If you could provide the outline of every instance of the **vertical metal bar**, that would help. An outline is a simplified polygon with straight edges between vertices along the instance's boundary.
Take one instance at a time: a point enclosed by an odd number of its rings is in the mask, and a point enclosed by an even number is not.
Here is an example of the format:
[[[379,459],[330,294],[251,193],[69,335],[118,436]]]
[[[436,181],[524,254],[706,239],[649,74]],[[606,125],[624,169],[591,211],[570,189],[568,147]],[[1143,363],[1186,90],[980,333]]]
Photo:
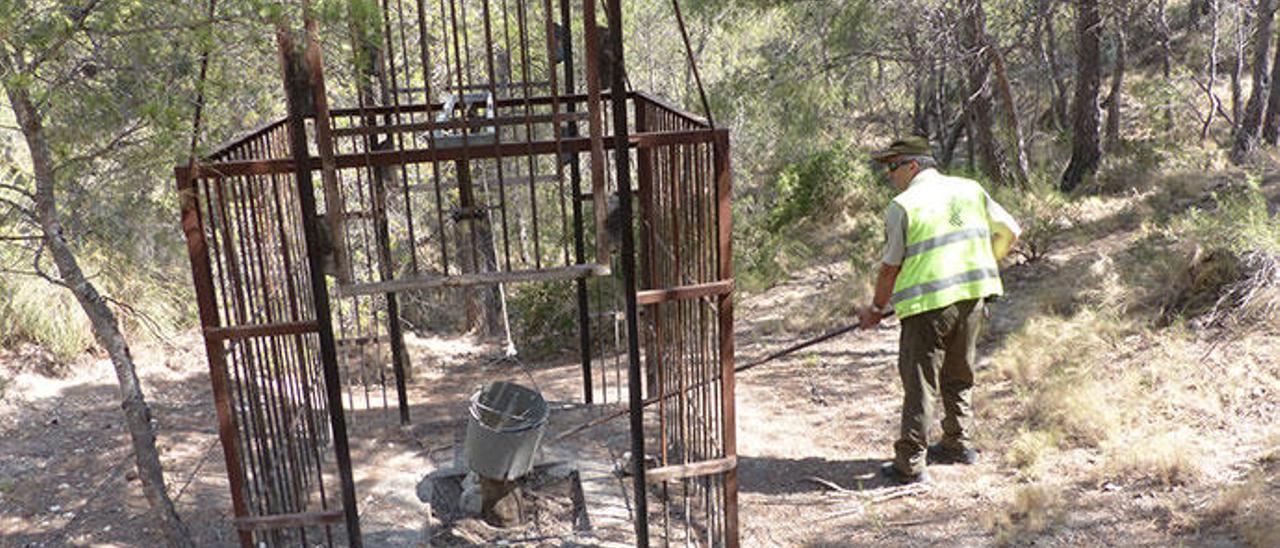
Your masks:
[[[310,269],[311,286],[320,340],[319,348],[324,374],[336,461],[342,486],[343,507],[350,547],[363,547],[345,419],[341,403],[341,392],[327,283],[322,268],[322,257],[316,252],[319,236],[314,189],[311,178],[305,113],[300,110],[309,93],[314,92],[305,76],[310,64],[298,58],[291,34],[287,28],[281,26],[276,30],[287,94],[291,148],[297,167],[297,185]]]
[[[175,170],[181,202],[182,225],[186,238],[202,329],[215,328],[219,325],[211,265],[209,259],[209,249],[199,211],[200,192],[191,177],[192,171],[197,165],[193,158],[192,162],[184,169]],[[245,480],[235,437],[237,426],[231,407],[230,394],[223,343],[219,341],[214,344],[206,337],[206,354],[209,366],[216,413],[218,418],[218,431],[227,468],[235,517],[246,517],[250,514],[244,497]],[[241,545],[247,547],[252,546],[252,535],[245,531],[238,531]]]
[[[386,116],[397,124],[402,123],[402,114],[400,106],[398,77],[392,33],[392,27],[389,17],[390,10],[387,1],[383,0],[381,4],[383,15],[383,28],[384,58],[389,66],[384,68],[379,62],[379,70],[385,70],[381,80],[384,100],[389,96],[393,114]],[[411,202],[408,189],[408,173],[404,162],[399,162],[400,176],[403,186],[407,228],[410,246],[412,268],[416,273],[419,267],[416,248],[416,236],[413,221]],[[392,132],[387,135],[388,142],[393,141],[397,143],[396,150],[403,161],[404,142],[403,132]],[[390,74],[391,88],[389,94],[386,85],[386,74]],[[447,257],[444,262],[447,272]]]
[[[601,93],[599,77],[599,63],[601,58],[600,45],[595,6],[595,0],[584,0],[583,5],[584,37],[586,50],[585,71],[588,100],[588,130],[591,143],[590,154],[590,166],[597,240],[597,250],[596,263],[608,265],[610,253],[606,227],[607,211],[605,180],[605,155],[603,145],[603,135],[601,105]],[[626,153],[627,147],[623,140],[616,150]],[[621,95],[625,101],[624,94],[615,92],[615,102]],[[619,45],[614,49],[621,50],[621,40],[614,40]],[[617,58],[616,63],[621,67],[621,59]],[[620,28],[616,36],[621,36]],[[625,123],[625,108],[623,114]]]
[[[369,167],[369,182],[373,195],[373,203],[370,210],[374,212],[374,218],[380,279],[384,282],[389,281],[394,275],[395,268],[391,254],[391,244],[387,216],[387,174],[390,170],[383,168]],[[400,423],[404,425],[410,422],[406,383],[406,368],[408,357],[404,346],[403,329],[399,319],[398,295],[392,292],[384,293],[390,343],[396,386]],[[365,104],[373,100],[372,85],[363,83],[376,76],[373,69],[375,61],[381,67],[381,62],[376,59],[371,59],[360,67],[368,73],[358,75],[357,93],[360,116],[353,124],[359,123],[367,128],[376,125],[376,117],[365,114]],[[362,140],[352,137],[352,147],[362,143],[366,159],[377,143],[374,132],[365,132]],[[367,38],[362,27],[357,27],[353,33],[353,49],[358,57],[363,50]],[[407,222],[412,224],[412,211],[408,198],[408,177],[402,177]],[[411,255],[416,256],[416,245],[411,240]],[[357,189],[361,186],[358,173]],[[389,135],[388,140],[396,139]],[[375,52],[366,51],[369,55]],[[429,90],[429,82],[425,84]]]
[[[592,359],[590,317],[587,287],[587,280],[580,278],[575,281],[577,295],[580,353],[581,351],[584,400],[586,404],[592,404],[594,399],[591,365]],[[574,246],[575,262],[580,265],[586,263],[582,205],[581,176],[578,153],[574,152],[570,157],[570,176],[573,201],[572,209],[574,232]],[[564,51],[564,95],[571,95],[575,92],[572,40],[572,21],[569,0],[559,0],[561,24],[564,29],[562,44]],[[570,138],[578,136],[578,124],[571,121],[566,124],[566,133]],[[566,106],[567,113],[576,113],[576,102],[569,101]],[[557,157],[557,162],[563,161]]]
[[[613,41],[614,60],[618,69],[613,71],[612,94],[613,109],[616,180],[619,191],[619,205],[622,210],[623,222],[621,249],[619,260],[622,264],[628,349],[629,372],[628,379],[632,458],[636,513],[635,518],[636,544],[641,548],[649,546],[648,510],[646,474],[644,465],[645,447],[644,435],[642,378],[639,350],[638,319],[635,273],[635,244],[632,224],[630,158],[626,101],[625,86],[623,79],[623,48],[621,38]],[[610,33],[620,38],[623,30],[620,0],[608,0]],[[594,28],[594,14],[593,1],[589,0],[584,5],[587,28]],[[593,152],[593,171],[603,169],[603,165],[597,164]],[[598,193],[595,197],[598,208],[603,195]],[[593,47],[589,41],[588,51]],[[596,84],[597,99],[599,90]]]
[[[239,319],[241,315],[238,299],[239,283],[225,194],[223,179],[217,179],[217,183],[213,185],[206,182],[206,192],[213,246],[218,267],[219,295],[222,301],[221,306],[224,316],[222,326],[243,324]],[[254,439],[250,437],[250,430],[256,427],[256,415],[245,408],[249,405],[245,398],[239,357],[242,352],[233,346],[230,356],[230,371],[236,378],[231,384],[234,389],[234,402],[239,415],[249,415],[239,422],[238,434],[242,439],[239,446],[240,457],[247,467],[243,469],[251,481],[245,484],[245,492],[259,514],[265,513],[261,494],[261,475],[257,472],[258,460]],[[214,202],[214,193],[208,186],[216,186],[216,210]],[[219,242],[219,224],[223,235]],[[228,289],[228,277],[232,287]],[[226,342],[221,346],[226,349]]]
[[[548,89],[551,95],[551,113],[553,136],[555,147],[555,156],[556,176],[560,209],[561,227],[560,237],[563,259],[567,267],[570,260],[568,241],[568,221],[569,217],[565,201],[564,174],[564,155],[562,145],[562,135],[560,97],[558,90],[558,80],[555,69],[555,64],[553,11],[551,0],[544,0],[543,4],[547,54]]]
[[[312,388],[305,370],[305,348],[304,335],[294,335],[294,348],[293,355],[304,406],[306,410],[304,425],[309,442],[309,455],[315,466],[316,480],[322,507],[327,507],[327,500],[321,467],[321,457],[319,453],[320,438],[316,435],[314,415],[314,405],[312,401]],[[272,191],[275,199],[278,236],[283,250],[281,254],[286,286],[286,298],[289,304],[289,320],[300,321],[301,317],[298,304],[300,297],[294,276],[293,259],[289,243],[290,237],[285,228],[286,210],[283,203],[284,197],[279,178],[276,174],[271,174]],[[269,145],[276,144],[269,141]]]
[[[736,426],[734,400],[735,381],[734,370],[733,303],[732,292],[719,296],[719,327],[721,370],[723,393],[721,404],[725,457],[736,457]],[[732,225],[730,201],[731,192],[730,147],[728,132],[721,130],[716,133],[716,176],[718,211],[718,271],[720,280],[733,280],[731,229]],[[732,548],[739,545],[737,492],[738,488],[737,467],[725,472],[724,482],[726,545]]]
[[[499,204],[503,243],[504,261],[500,264],[495,260],[494,270],[499,270],[499,265],[505,263],[507,270],[511,270],[511,259],[507,212],[507,204],[505,188],[504,165],[505,158],[496,155],[494,161],[498,184]],[[485,41],[487,71],[490,94],[495,101],[495,110],[497,110],[496,103],[498,96],[494,59],[495,55],[493,42],[492,19],[490,0],[483,0],[483,25]],[[502,128],[494,125],[495,146],[501,144]]]
[[[291,411],[284,383],[278,337],[261,337],[260,358],[265,370],[264,387],[268,399],[275,402],[277,449],[285,456],[280,462],[282,492],[286,494],[286,508],[290,511],[299,511],[304,505],[296,448],[291,433]],[[262,321],[268,324],[276,323],[276,312],[273,308],[273,296],[274,274],[263,243],[266,208],[262,201],[261,176],[246,177],[244,187],[248,211],[247,224],[250,228],[251,242],[256,255],[255,265],[262,302]],[[251,142],[247,147],[252,156],[256,157],[257,147]]]
[[[653,192],[653,156],[652,149],[648,147],[636,147],[637,162],[638,192],[640,199],[641,220],[640,227],[642,238],[640,254],[640,267],[644,273],[643,289],[656,289],[656,273],[654,257]],[[657,351],[646,352],[645,383],[647,398],[662,393],[658,373],[660,357]],[[640,134],[649,130],[649,102],[637,94],[633,100],[635,115],[635,129]],[[648,322],[656,327],[659,323],[659,308],[656,304],[647,306]],[[659,330],[655,327],[654,338],[660,337]],[[664,417],[660,408],[660,423]],[[660,425],[659,432],[665,429]]]
[[[527,152],[528,180],[531,204],[531,221],[533,233],[534,261],[534,267],[541,270],[541,252],[536,187],[535,182],[537,178],[537,163],[532,147],[532,143],[535,139],[535,130],[530,118],[533,114],[530,101],[532,93],[530,88],[531,74],[528,43],[528,28],[525,0],[516,0],[517,6],[518,47],[521,53],[522,75],[522,85],[524,93],[524,104]]]
[[[448,274],[448,239],[443,216],[443,200],[441,178],[435,140],[435,124],[434,113],[429,107],[426,112],[427,137],[428,147],[431,152],[432,178],[434,185],[434,193],[436,204],[436,214],[440,239],[440,248],[443,273]],[[425,0],[417,0],[420,48],[424,89],[424,103],[431,106],[432,82],[429,42],[427,32]],[[407,179],[404,187],[406,206],[409,201]],[[448,48],[446,43],[444,50],[446,60],[445,66],[448,70]],[[416,242],[411,240],[410,245],[416,247]],[[444,23],[442,6],[442,33]]]

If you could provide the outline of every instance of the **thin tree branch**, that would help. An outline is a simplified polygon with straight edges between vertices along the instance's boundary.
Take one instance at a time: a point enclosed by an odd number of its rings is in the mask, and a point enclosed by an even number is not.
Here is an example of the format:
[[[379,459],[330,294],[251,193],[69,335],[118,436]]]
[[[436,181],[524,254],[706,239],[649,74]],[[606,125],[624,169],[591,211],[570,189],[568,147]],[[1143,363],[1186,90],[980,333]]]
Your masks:
[[[16,185],[5,183],[0,183],[0,190],[7,190],[18,194],[29,199],[34,199],[34,193]]]
[[[87,29],[88,33],[110,38],[116,38],[156,32],[184,30],[194,30],[220,23],[233,22],[241,20],[248,20],[248,18],[237,15],[224,15],[218,17],[202,19],[183,23],[159,24],[120,30],[94,29]]]
[[[32,210],[27,207],[6,198],[0,197],[0,205],[6,205],[30,221],[38,224],[38,218]]]
[[[56,164],[53,169],[55,173],[74,164],[92,160],[111,152],[139,142],[128,140],[129,137],[144,129],[145,123],[141,121],[136,121],[133,126],[123,131],[115,137],[109,142],[102,146],[83,154],[68,158]]]
[[[44,251],[47,243],[44,237],[38,240],[40,244],[37,248],[32,260],[35,275],[52,284],[71,289],[70,285],[60,278],[56,278],[46,273],[41,266]]]
[[[133,306],[108,295],[101,295],[104,301],[115,306],[122,312],[137,319],[153,336],[167,344],[172,344],[172,340],[163,333],[159,322],[147,314],[138,310]]]
[[[61,51],[62,47],[73,38],[76,33],[85,29],[85,22],[94,10],[101,4],[102,0],[91,0],[89,4],[83,8],[79,8],[78,12],[74,18],[73,28],[68,32],[62,36],[52,45],[25,67],[24,72],[31,73],[35,73],[42,64]]]

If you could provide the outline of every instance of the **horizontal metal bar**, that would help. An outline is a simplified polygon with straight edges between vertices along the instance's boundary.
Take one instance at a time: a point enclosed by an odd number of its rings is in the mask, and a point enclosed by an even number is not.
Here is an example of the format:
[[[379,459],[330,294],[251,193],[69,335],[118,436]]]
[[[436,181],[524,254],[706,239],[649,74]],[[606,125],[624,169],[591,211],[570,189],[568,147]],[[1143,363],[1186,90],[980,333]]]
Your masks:
[[[420,149],[405,151],[382,151],[358,154],[344,154],[336,157],[336,166],[339,170],[371,166],[392,166],[468,159],[477,160],[499,157],[518,157],[554,154],[558,151],[570,153],[587,151],[590,147],[590,139],[586,137],[562,139],[559,143],[550,140],[527,143],[505,143],[443,149]],[[212,178],[291,173],[295,172],[295,162],[293,158],[208,163],[196,165],[195,176]],[[708,143],[715,141],[720,133],[727,133],[726,129],[699,129],[684,131],[632,134],[629,139],[631,147],[649,148],[672,145]],[[187,177],[191,169],[187,166],[180,166],[174,169],[178,177]],[[320,158],[307,159],[312,170],[320,169]],[[614,139],[605,139],[605,149],[613,149]]]
[[[314,322],[289,322],[285,323],[209,328],[205,328],[203,332],[207,340],[211,342],[261,337],[301,334],[318,332],[318,325]]]
[[[399,132],[438,130],[455,130],[467,128],[474,129],[490,127],[520,126],[529,123],[547,123],[581,121],[586,119],[586,113],[570,113],[521,116],[507,116],[491,118],[481,118],[466,120],[452,120],[441,122],[424,122],[378,125],[369,126],[365,125],[337,128],[333,129],[333,135],[338,137]]]
[[[730,456],[722,458],[686,464],[668,466],[646,470],[645,475],[646,482],[652,484],[692,477],[721,474],[737,468],[737,456]]]
[[[443,109],[443,103],[422,103],[424,104],[389,106],[372,106],[357,108],[331,109],[330,116],[334,118],[392,114],[398,113],[433,112]],[[243,134],[218,145],[205,158],[206,162],[236,147],[260,137],[284,124],[286,120],[283,118],[266,122]],[[540,96],[527,98],[507,98],[495,100],[495,105],[497,109],[550,104],[557,102],[567,104],[587,101],[587,94],[573,94],[554,97]],[[643,92],[628,92],[628,98],[634,100],[639,98],[675,115],[686,121],[704,128],[710,127],[706,120],[677,108],[659,97]],[[601,96],[605,101],[612,96],[609,92],[603,92]]]
[[[362,337],[336,339],[335,343],[338,346],[367,345],[385,343],[390,341],[390,336],[364,336]]]
[[[580,200],[585,202],[589,202],[594,201],[594,192],[585,192],[580,195]],[[633,188],[632,193],[633,196],[638,196],[639,192],[639,189]]]
[[[344,297],[444,287],[462,287],[476,285],[525,282],[569,280],[612,275],[609,265],[584,264],[537,270],[524,270],[500,272],[488,272],[447,276],[439,275],[426,275],[408,276],[389,281],[347,285],[338,287],[338,294]]]
[[[241,531],[265,530],[291,528],[312,525],[319,525],[337,523],[343,520],[345,515],[342,509],[332,509],[330,510],[248,517],[238,517],[234,519],[235,527]]]
[[[708,296],[726,295],[734,291],[734,279],[728,279],[714,282],[663,289],[637,291],[637,304],[642,305],[652,305],[677,300],[690,300]]]
[[[406,105],[382,106],[368,106],[361,108],[330,109],[330,117],[339,117],[358,116],[437,111],[443,109],[444,103],[428,103]],[[545,96],[539,96],[527,98],[504,98],[495,100],[495,108],[522,107],[527,104],[531,106],[540,105],[548,105],[556,102],[564,104],[585,102],[589,97],[585,94],[571,94],[573,95]],[[602,98],[607,98],[611,94],[602,92]],[[632,93],[627,96],[632,97]]]
[[[652,104],[693,124],[706,128],[712,127],[706,119],[683,110],[672,105],[665,100],[649,93],[635,90],[632,94],[634,98],[639,98]]]
[[[236,147],[254,140],[285,124],[286,119],[282,118],[272,121],[265,122],[218,145],[206,156],[206,159],[213,158],[226,153]]]
[[[434,191],[435,187],[435,183],[425,183],[423,184],[414,184],[406,186],[396,185],[389,185],[389,189],[396,191],[408,190],[410,192],[421,192]],[[518,176],[520,177],[505,177],[501,182],[502,186],[521,186],[529,184],[530,177]],[[539,175],[533,179],[534,183],[547,183],[560,181],[558,175]],[[458,183],[454,180],[446,180],[441,182],[441,189],[446,190],[456,188]],[[487,184],[497,186],[500,182],[492,179],[487,181]],[[472,186],[477,187],[483,184],[477,180],[472,180]]]
[[[446,89],[455,90],[486,90],[492,88],[502,89],[511,88],[522,88],[526,86],[533,87],[547,87],[551,83],[547,81],[541,81],[537,82],[518,82],[494,84],[473,84],[461,86],[451,85]]]

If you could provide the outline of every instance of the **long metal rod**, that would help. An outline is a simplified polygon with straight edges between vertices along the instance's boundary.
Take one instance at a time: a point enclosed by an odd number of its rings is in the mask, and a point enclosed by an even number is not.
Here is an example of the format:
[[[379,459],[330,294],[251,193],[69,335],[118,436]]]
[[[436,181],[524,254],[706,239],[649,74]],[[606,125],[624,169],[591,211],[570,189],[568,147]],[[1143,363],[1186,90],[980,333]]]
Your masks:
[[[579,340],[582,368],[584,403],[589,404],[594,403],[594,389],[592,375],[591,335],[589,301],[586,278],[575,281],[577,300],[579,335]],[[586,263],[585,246],[585,231],[583,223],[581,176],[578,152],[566,152],[569,161],[571,189],[573,196],[572,210],[574,231],[574,257],[577,264]],[[560,0],[559,5],[562,33],[561,45],[564,53],[564,95],[573,94],[575,90],[574,73],[574,61],[572,45],[572,20],[569,0]],[[578,123],[570,122],[566,124],[565,137],[576,138],[578,134]],[[576,102],[566,102],[566,111],[571,114],[576,112]]]
[[[358,154],[342,154],[335,158],[338,169],[362,168],[370,166],[390,166],[408,163],[426,163],[434,160],[447,161],[460,159],[464,154],[460,149],[434,149],[416,150],[399,153],[395,151],[378,151],[368,155]],[[292,158],[261,160],[231,160],[215,163],[202,163],[195,166],[195,177],[210,177],[293,172],[296,168],[297,161]],[[654,131],[628,136],[628,146],[641,148],[705,142],[719,138],[720,133],[727,134],[727,130],[692,129],[688,130]],[[547,155],[554,154],[557,145],[552,141],[536,141],[530,145],[510,143],[471,146],[466,155],[473,159],[490,158],[496,156],[512,156],[526,153],[526,146],[532,154]],[[590,139],[585,137],[562,140],[563,149],[567,152],[585,152],[591,147]],[[305,165],[313,169],[318,169],[319,163],[315,158],[304,159]],[[187,176],[192,170],[186,166],[176,168],[179,176]],[[610,150],[614,150],[614,141],[605,146]],[[604,199],[603,193],[598,199]]]
[[[807,340],[744,365],[734,367],[733,372],[737,373],[749,370],[760,366],[782,357],[859,329],[859,324],[856,323],[829,331],[815,338]],[[624,409],[602,416],[569,429],[553,438],[552,442],[558,442],[578,434],[586,430],[633,413],[633,409]],[[643,400],[641,407],[647,407],[659,402],[679,395],[682,390],[676,389]],[[722,377],[718,375],[706,382],[719,382]],[[690,386],[683,389],[688,390],[697,386]]]
[[[628,146],[628,125],[626,96],[622,93],[613,93],[614,159],[620,207],[622,211],[623,225],[620,257],[625,307],[629,366],[628,371],[632,464],[634,472],[634,483],[636,547],[644,548],[649,546],[647,487],[644,465],[645,443],[644,438],[642,376],[639,344],[635,257],[630,164],[630,150]],[[620,0],[608,0],[608,27],[612,36],[613,61],[615,65],[611,87],[615,90],[625,90],[624,74],[621,67],[625,66],[622,36],[623,30]],[[596,187],[596,204],[598,209],[603,199],[602,188]],[[593,163],[598,156],[603,162],[603,151],[593,146]],[[594,20],[588,18],[585,22],[589,29],[594,26]],[[586,0],[586,5],[591,6],[595,0]],[[598,210],[597,219],[602,218]]]
[[[336,460],[342,487],[342,497],[349,545],[358,548],[363,547],[344,411],[341,402],[341,390],[327,284],[323,269],[323,259],[317,251],[320,239],[314,190],[310,169],[303,168],[296,171],[299,201],[307,249],[313,303],[319,330],[319,347],[324,376]],[[293,157],[301,160],[309,157],[305,113],[300,110],[312,91],[303,73],[308,68],[315,70],[320,67],[307,67],[305,61],[298,59],[291,35],[287,28],[280,28],[277,35],[280,49],[288,99],[290,142]],[[308,164],[297,162],[301,167]]]
[[[721,361],[721,374],[724,378],[721,397],[721,425],[725,457],[737,457],[736,440],[735,376],[738,370],[735,364],[735,344],[732,293],[719,296],[718,354]],[[733,280],[730,142],[728,133],[718,133],[715,145],[715,197],[718,210],[716,232],[718,239],[716,252],[718,277],[722,280]],[[737,467],[725,473],[723,487],[726,545],[731,548],[739,546],[738,495]],[[758,364],[747,364],[753,368]]]

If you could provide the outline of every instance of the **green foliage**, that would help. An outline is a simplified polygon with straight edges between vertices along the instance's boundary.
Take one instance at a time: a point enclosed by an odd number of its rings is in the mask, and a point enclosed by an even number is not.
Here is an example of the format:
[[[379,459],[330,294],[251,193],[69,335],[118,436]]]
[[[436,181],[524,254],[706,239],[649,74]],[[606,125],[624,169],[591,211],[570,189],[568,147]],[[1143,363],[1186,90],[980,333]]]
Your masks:
[[[1211,192],[1208,202],[1199,207],[1192,207],[1182,216],[1176,217],[1167,229],[1167,234],[1174,235],[1207,247],[1220,247],[1236,253],[1247,253],[1253,251],[1280,253],[1280,223],[1269,212],[1266,198],[1258,190],[1258,179],[1251,177],[1243,184],[1228,185],[1222,189]]]
[[[576,285],[572,282],[518,284],[507,286],[509,311],[516,345],[524,354],[536,356],[575,346],[567,341],[576,341],[577,328]]]
[[[1068,232],[1075,224],[1075,219],[1078,214],[1076,206],[1060,192],[1049,176],[1033,176],[1027,189],[1019,189],[1006,186],[987,188],[994,200],[1007,210],[1021,226],[1022,232],[1012,253],[1018,254],[1028,261],[1035,261],[1041,259],[1065,243]]]
[[[64,289],[33,277],[6,276],[0,279],[0,325],[5,326],[0,332],[0,347],[11,347],[21,343],[33,343],[51,352],[61,362],[66,363],[92,346],[93,342],[87,320],[73,296]]]
[[[866,153],[841,144],[833,144],[783,166],[777,170],[771,195],[742,196],[735,205],[735,217],[746,220],[736,225],[738,277],[748,291],[770,286],[818,256],[847,256],[858,272],[874,267],[883,233],[882,213],[893,193],[888,181],[868,165]]]
[[[848,194],[851,185],[863,182],[858,176],[857,165],[843,149],[830,148],[815,152],[795,163],[783,167],[778,174],[775,185],[777,197],[767,219],[767,229],[773,233],[778,233],[798,222],[817,222],[829,221],[839,208]]]

